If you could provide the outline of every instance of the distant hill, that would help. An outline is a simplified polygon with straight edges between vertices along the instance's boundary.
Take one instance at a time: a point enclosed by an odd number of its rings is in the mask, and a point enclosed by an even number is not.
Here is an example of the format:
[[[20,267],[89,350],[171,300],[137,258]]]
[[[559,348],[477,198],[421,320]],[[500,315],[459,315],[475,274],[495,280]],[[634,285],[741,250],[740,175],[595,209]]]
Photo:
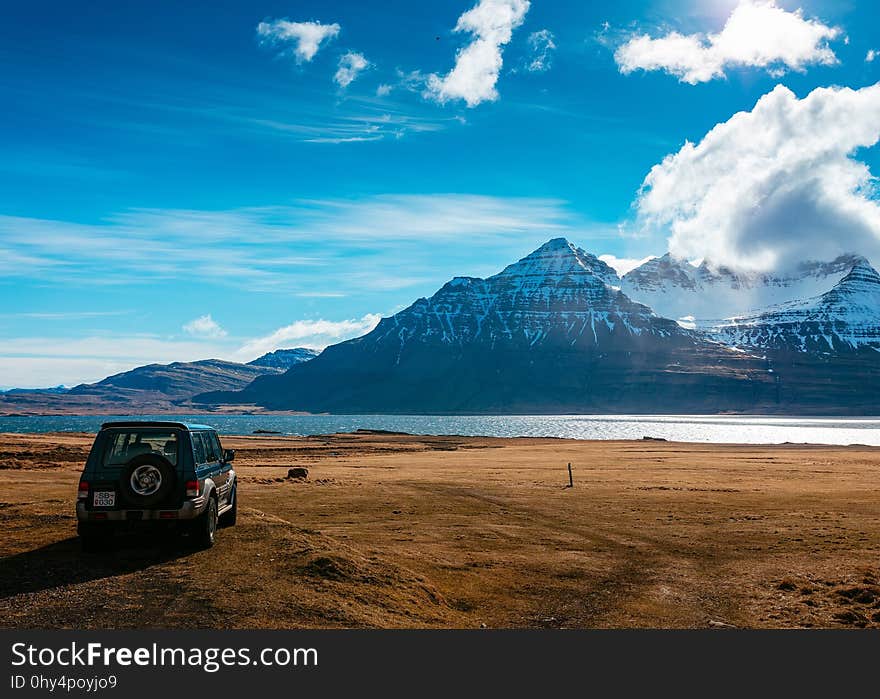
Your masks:
[[[120,414],[140,414],[171,411],[184,412],[193,407],[188,403],[191,396],[206,391],[233,391],[242,389],[258,377],[268,374],[280,374],[284,369],[210,359],[201,361],[146,365],[108,377],[96,383],[78,385],[60,394],[19,390],[0,395],[0,414],[68,414],[75,413]]]
[[[266,367],[286,370],[295,365],[312,359],[318,356],[319,352],[315,350],[306,348],[296,348],[292,349],[281,349],[265,354],[247,364],[254,366]]]
[[[268,373],[279,373],[278,369],[243,364],[213,359],[192,362],[177,362],[169,364],[150,364],[111,376],[93,384],[83,384],[70,389],[66,395],[71,396],[103,395],[109,392],[132,391],[160,394],[171,400],[189,398],[202,387],[208,385],[218,386],[217,390],[235,390],[230,387],[246,385],[256,377]],[[219,388],[227,385],[230,389]]]
[[[44,388],[31,388],[27,389],[21,388],[15,388],[4,390],[0,390],[0,394],[12,394],[10,395],[25,393],[52,394],[62,394],[66,393],[70,390],[69,387],[62,385],[57,385],[59,386]]]

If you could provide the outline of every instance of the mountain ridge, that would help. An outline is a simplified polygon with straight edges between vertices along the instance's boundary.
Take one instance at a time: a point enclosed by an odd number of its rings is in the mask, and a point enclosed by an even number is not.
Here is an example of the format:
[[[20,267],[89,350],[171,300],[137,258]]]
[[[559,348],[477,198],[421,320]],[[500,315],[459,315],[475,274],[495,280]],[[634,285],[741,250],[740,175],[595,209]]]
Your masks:
[[[127,413],[139,413],[177,411],[191,406],[190,397],[208,390],[240,390],[260,376],[283,373],[284,368],[249,363],[245,364],[216,359],[208,359],[191,362],[174,362],[167,364],[148,364],[109,376],[95,383],[78,385],[59,393],[43,391],[14,390],[0,394],[0,413],[74,413],[78,412]]]
[[[864,349],[880,351],[880,274],[864,259],[856,263],[849,273],[830,290],[818,296],[775,306],[758,313],[734,318],[713,328],[710,332],[720,341],[739,347],[781,351],[825,354],[855,352]]]
[[[737,409],[756,400],[769,400],[773,385],[762,360],[704,338],[632,300],[612,284],[619,278],[607,264],[563,239],[556,238],[489,278],[457,277],[444,284],[432,297],[419,299],[392,317],[382,319],[373,332],[327,348],[320,356],[279,376],[259,377],[242,392],[202,394],[194,401],[252,403],[268,408],[311,411],[422,412],[489,412],[631,410],[663,411],[666,400],[679,408],[704,409],[713,401],[726,409]]]
[[[857,264],[869,264],[864,256],[854,253],[843,254],[831,261],[803,261],[789,269],[778,273],[759,273],[736,271],[726,267],[714,267],[706,260],[695,266],[685,260],[668,254],[649,260],[621,277],[620,288],[631,297],[649,306],[660,315],[678,320],[691,327],[708,328],[726,318],[746,314],[783,303],[811,297],[825,292],[842,279]]]

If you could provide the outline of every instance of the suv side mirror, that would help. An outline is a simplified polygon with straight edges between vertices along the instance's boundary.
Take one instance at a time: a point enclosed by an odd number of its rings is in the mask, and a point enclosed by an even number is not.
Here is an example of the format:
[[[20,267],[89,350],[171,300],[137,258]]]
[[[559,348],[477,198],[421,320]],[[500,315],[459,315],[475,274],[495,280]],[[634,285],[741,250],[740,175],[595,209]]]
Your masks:
[[[226,449],[223,456],[224,462],[228,463],[234,461],[235,457],[235,450],[230,449]]]

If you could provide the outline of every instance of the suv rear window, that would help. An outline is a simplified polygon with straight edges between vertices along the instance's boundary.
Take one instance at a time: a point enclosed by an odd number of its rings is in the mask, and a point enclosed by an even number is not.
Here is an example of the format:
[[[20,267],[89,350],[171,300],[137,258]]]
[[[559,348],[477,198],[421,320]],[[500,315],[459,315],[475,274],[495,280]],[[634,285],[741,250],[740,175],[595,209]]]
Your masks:
[[[160,430],[145,430],[115,431],[110,435],[103,462],[104,466],[122,466],[134,457],[143,454],[155,453],[165,457],[173,465],[177,466],[178,438],[176,431]]]

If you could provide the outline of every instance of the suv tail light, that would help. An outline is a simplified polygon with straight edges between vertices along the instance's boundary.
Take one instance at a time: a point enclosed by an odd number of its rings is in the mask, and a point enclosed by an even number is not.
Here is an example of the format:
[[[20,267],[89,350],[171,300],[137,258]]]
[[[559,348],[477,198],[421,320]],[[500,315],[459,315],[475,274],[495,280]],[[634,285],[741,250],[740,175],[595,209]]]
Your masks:
[[[89,483],[85,481],[80,481],[78,488],[78,499],[85,499],[88,497],[89,487]]]
[[[198,480],[186,481],[186,497],[195,497],[199,495],[200,491],[200,484]]]

